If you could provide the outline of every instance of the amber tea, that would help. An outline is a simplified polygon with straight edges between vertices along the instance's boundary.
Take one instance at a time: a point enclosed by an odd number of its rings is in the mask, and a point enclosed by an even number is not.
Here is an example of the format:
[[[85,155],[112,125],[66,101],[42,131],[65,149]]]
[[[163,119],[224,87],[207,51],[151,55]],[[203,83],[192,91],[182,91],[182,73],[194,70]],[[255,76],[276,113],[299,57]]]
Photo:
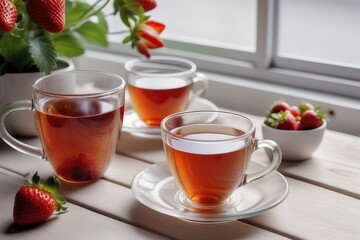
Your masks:
[[[161,124],[161,132],[163,144],[167,160],[174,179],[179,188],[178,196],[185,196],[187,200],[185,204],[189,204],[197,208],[205,206],[205,209],[217,209],[228,204],[233,201],[239,201],[239,193],[236,191],[244,185],[263,177],[277,169],[281,161],[281,151],[277,144],[271,140],[255,139],[255,124],[248,118],[242,115],[231,112],[211,110],[199,110],[197,111],[187,111],[173,114],[166,117]],[[266,148],[272,152],[272,157],[269,165],[258,171],[249,173],[247,171],[251,158],[253,152],[261,148]],[[178,200],[183,204],[182,200]]]
[[[244,146],[237,144],[219,144],[215,147],[207,146],[200,147],[195,144],[182,142],[172,139],[169,145],[165,143],[165,151],[167,155],[170,167],[179,180],[183,190],[192,201],[204,204],[217,204],[228,198],[235,189],[240,185],[242,176],[246,169],[248,161],[251,156],[251,145]],[[224,127],[208,125],[199,125],[195,126],[177,128],[172,131],[175,135],[180,135],[184,138],[196,140],[217,141],[228,140],[243,135],[241,131]]]
[[[189,104],[207,90],[208,86],[208,80],[205,75],[197,71],[197,67],[193,62],[183,58],[160,56],[154,56],[150,59],[135,58],[126,62],[124,66],[126,71],[126,78],[128,85],[128,90],[131,102],[135,111],[141,120],[150,127],[159,127],[162,120],[168,115],[186,110]]]
[[[21,152],[50,162],[56,173],[63,180],[74,183],[93,181],[102,177],[108,166],[116,149],[116,146],[120,136],[124,114],[125,88],[125,81],[117,74],[87,70],[75,70],[50,74],[42,77],[35,82],[32,87],[32,98],[11,102],[0,111],[0,137],[13,148]],[[32,146],[16,139],[9,134],[4,123],[6,117],[13,111],[33,111],[37,133],[41,143],[40,147]]]
[[[108,100],[74,99],[60,99],[46,102],[40,105],[40,110],[35,110],[35,120],[41,142],[48,159],[59,177],[71,182],[79,182],[90,181],[98,179],[103,175],[115,151],[117,142],[122,124],[122,118],[124,110],[123,106],[120,107]]]
[[[185,79],[172,77],[164,78],[141,77],[129,83],[128,88],[130,97],[132,100],[132,104],[141,119],[149,126],[159,126],[162,119],[171,114],[185,110],[187,105],[190,91],[193,85]]]

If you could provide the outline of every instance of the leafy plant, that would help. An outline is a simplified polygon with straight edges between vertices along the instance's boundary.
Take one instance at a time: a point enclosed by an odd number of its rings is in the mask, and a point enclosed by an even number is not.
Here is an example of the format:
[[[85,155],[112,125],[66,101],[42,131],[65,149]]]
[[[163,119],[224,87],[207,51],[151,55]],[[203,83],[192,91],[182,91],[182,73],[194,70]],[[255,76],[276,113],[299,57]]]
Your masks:
[[[106,18],[103,12],[104,7],[110,4],[110,0],[97,0],[92,4],[75,0],[48,0],[51,1],[65,1],[65,15],[66,23],[62,31],[55,33],[50,32],[37,24],[29,14],[29,10],[27,7],[28,1],[42,1],[40,0],[1,0],[4,1],[13,1],[17,10],[17,19],[14,27],[8,32],[0,33],[0,75],[7,73],[30,72],[42,71],[48,74],[56,68],[56,61],[58,56],[71,57],[76,57],[84,54],[87,46],[108,47],[108,42],[107,38],[108,28]],[[139,52],[150,58],[147,48],[158,48],[164,45],[159,36],[166,25],[154,22],[161,25],[161,28],[147,27],[149,19],[144,9],[150,11],[149,7],[140,5],[145,1],[133,0],[113,0],[113,11],[112,15],[118,15],[127,28],[128,36],[124,38],[123,43],[131,43],[132,48],[137,48]],[[154,3],[153,7],[157,6],[155,0],[150,0]],[[156,44],[152,44],[155,40]]]

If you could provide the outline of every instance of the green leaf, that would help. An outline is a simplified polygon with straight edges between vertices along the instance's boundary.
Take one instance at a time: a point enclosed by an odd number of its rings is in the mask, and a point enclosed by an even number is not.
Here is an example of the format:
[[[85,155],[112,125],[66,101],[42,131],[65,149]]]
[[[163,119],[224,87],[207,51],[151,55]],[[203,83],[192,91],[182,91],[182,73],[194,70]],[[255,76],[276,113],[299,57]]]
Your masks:
[[[60,182],[56,176],[57,175],[52,175],[46,180],[43,186],[43,189],[53,194],[54,196],[60,189]]]
[[[131,40],[132,42],[132,36],[130,35],[128,36],[127,37],[123,39],[123,43],[126,44],[130,42]]]
[[[79,27],[76,31],[84,41],[90,44],[102,47],[106,47],[108,46],[108,42],[106,37],[107,29],[106,31],[107,28],[100,24],[96,24],[92,22],[88,21],[90,22],[86,22]]]
[[[114,0],[113,3],[114,14],[118,13],[120,9],[120,1],[118,0]]]
[[[35,72],[40,70],[34,61],[30,51],[30,43],[29,39],[34,38],[37,36],[43,36],[47,34],[38,27],[35,23],[31,21],[27,13],[26,2],[22,0],[13,0],[17,10],[17,21],[15,27],[11,31],[11,33],[6,34],[1,40],[0,47],[5,46],[3,54],[7,63],[6,66],[6,72],[10,73],[29,72]]]
[[[81,2],[75,1],[77,2],[68,2],[66,6],[66,24],[65,29],[69,29],[70,27],[79,25],[83,24],[84,21],[88,21],[90,19],[94,16],[96,16],[99,18],[102,25],[106,24],[105,18],[103,13],[101,10],[108,4],[109,0],[97,0],[96,2],[91,5],[87,3]],[[107,30],[107,27],[104,29]]]
[[[58,194],[54,196],[54,198],[58,204],[59,203],[61,205],[67,204],[65,203],[67,202],[66,199],[64,197]]]
[[[84,47],[72,34],[68,33],[68,34],[63,35],[53,39],[53,43],[55,48],[59,55],[69,57],[76,57],[81,55],[85,52],[85,48]]]
[[[27,174],[24,176],[25,180],[25,185],[29,185],[40,186],[40,178],[36,170],[35,172],[31,172]]]
[[[79,19],[81,19],[82,16],[91,9],[91,6],[89,4],[82,2],[76,1],[74,2],[66,1],[66,13],[65,11],[66,17],[66,28],[75,24],[78,23]]]
[[[20,37],[14,36],[8,33],[4,34],[0,37],[0,53],[6,61],[11,62],[9,63],[17,64],[20,68],[25,65],[30,61],[29,58],[30,58],[29,51],[26,40],[25,39]]]
[[[131,26],[130,22],[129,21],[129,16],[124,9],[120,9],[120,17],[122,21],[126,26],[130,28]]]
[[[57,55],[56,54],[55,49],[52,43],[47,35],[42,35],[44,36],[29,37],[29,39],[30,53],[36,65],[39,69],[41,72],[45,72],[45,74],[49,74],[55,68]]]

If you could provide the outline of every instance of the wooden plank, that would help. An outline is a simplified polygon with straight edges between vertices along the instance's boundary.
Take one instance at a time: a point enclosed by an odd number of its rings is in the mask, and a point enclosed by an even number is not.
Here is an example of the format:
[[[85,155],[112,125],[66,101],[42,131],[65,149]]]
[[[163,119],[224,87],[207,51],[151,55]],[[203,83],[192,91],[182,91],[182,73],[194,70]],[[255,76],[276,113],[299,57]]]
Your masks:
[[[244,221],[260,227],[292,238],[305,238],[326,239],[335,237],[344,238],[355,238],[360,232],[360,212],[355,210],[360,209],[359,200],[329,190],[293,179],[287,178],[290,184],[290,194],[284,202],[275,208],[257,217],[251,218]],[[66,195],[71,201],[95,210],[120,220],[148,229],[154,229],[158,232],[165,235],[175,237],[186,233],[185,237],[189,239],[214,236],[214,240],[226,231],[234,236],[244,236],[242,231],[248,231],[252,232],[255,230],[243,230],[247,225],[238,225],[234,222],[224,224],[199,227],[193,224],[162,215],[145,207],[136,201],[132,195],[130,189],[114,184],[119,183],[128,187],[132,179],[131,175],[143,169],[148,165],[133,159],[117,155],[110,167],[117,170],[109,170],[105,175],[112,183],[103,180],[81,187],[75,186],[66,188]],[[25,173],[24,164],[12,164],[10,168],[19,173]],[[209,236],[203,233],[208,227],[217,231],[215,232],[210,231]],[[33,165],[45,166],[41,161],[34,160]],[[265,236],[268,232],[259,234],[255,237]],[[30,162],[26,159],[22,159],[18,162]],[[324,231],[325,227],[332,231]],[[254,232],[263,232],[259,229]],[[49,166],[48,171],[52,171]],[[237,229],[242,229],[239,233]]]
[[[360,138],[327,130],[324,141],[312,159],[296,163],[282,162],[281,171],[288,176],[311,183],[308,184],[289,178],[291,190],[289,197],[278,207],[258,217],[252,218],[249,223],[293,237],[315,237],[332,238],[335,232],[344,232],[347,237],[358,237],[359,231],[359,211],[360,207],[358,199],[359,176],[358,157],[360,156],[357,142]],[[135,138],[124,134],[120,142],[118,150],[130,156],[152,163],[166,161],[162,149],[161,141]],[[147,165],[132,159],[117,155],[106,175],[106,179],[128,187],[133,174],[143,169]],[[311,185],[315,184],[353,197],[348,197],[328,190]],[[325,225],[333,231],[324,231]],[[315,227],[317,222],[320,224],[319,228]],[[271,213],[276,215],[267,216]]]
[[[310,159],[300,162],[283,162],[281,165],[280,171],[286,175],[336,191],[353,197],[360,200],[360,138],[353,136],[327,130],[324,140],[319,148]]]
[[[360,236],[360,201],[354,198],[294,179],[287,177],[290,187],[290,191],[289,195],[285,201],[275,208],[259,216],[244,221],[271,231],[283,234],[292,238],[313,239],[355,239]],[[106,178],[113,181],[124,182],[128,181],[125,176],[126,168],[122,168],[115,176],[111,171],[107,171]],[[128,159],[118,157],[115,161],[120,165],[127,165]],[[131,171],[136,172],[136,170],[129,167]],[[326,230],[327,227],[332,230]]]
[[[314,153],[313,157],[307,160],[299,162],[283,162],[280,167],[279,171],[285,175],[294,178],[323,187],[360,199],[360,179],[359,175],[360,165],[360,138],[355,136],[350,135],[329,130],[327,130],[323,141],[318,150]],[[156,163],[166,161],[162,148],[162,144],[161,140],[155,140],[139,138],[124,132],[121,137],[117,151],[123,155],[129,156],[150,163]],[[261,124],[263,117],[245,114],[255,122],[257,126],[257,136],[262,138],[261,128]],[[8,148],[1,140],[0,149],[1,152]],[[265,155],[257,154],[255,160],[262,161]],[[28,139],[27,141],[31,143],[37,143],[38,139]],[[20,159],[26,155],[17,154]]]
[[[323,142],[310,159],[298,162],[282,162],[279,171],[286,176],[294,178],[323,187],[360,199],[360,179],[359,175],[360,167],[360,139],[359,137],[333,131],[327,129],[325,135]],[[162,147],[161,140],[152,140],[135,137],[125,132],[122,137],[118,145],[118,152],[125,155],[150,163],[158,163],[166,160]],[[256,136],[262,139],[261,125],[262,117],[245,114],[255,122],[257,126]],[[254,160],[261,162],[268,159],[264,153],[256,153]]]
[[[288,198],[281,204],[275,208],[259,216],[243,221],[268,230],[293,238],[308,239],[357,239],[360,235],[360,202],[353,198],[293,179],[287,178],[291,189]],[[121,205],[124,212],[120,213],[123,221],[136,221],[132,224],[139,224],[145,228],[150,228],[167,235],[173,233],[177,236],[183,235],[182,231],[189,232],[183,239],[197,239],[206,237],[206,239],[217,239],[221,236],[226,236],[223,231],[230,232],[236,236],[238,228],[242,229],[244,226],[233,226],[234,222],[211,226],[211,230],[217,230],[209,235],[203,235],[203,231],[207,230],[207,225],[202,226],[200,232],[195,232],[199,225],[189,224],[170,217],[164,216],[143,206],[135,200],[131,194],[116,190],[108,189],[109,193],[99,194],[101,196],[105,196],[114,191],[112,199],[101,199],[97,198],[98,203],[94,202],[90,205],[100,207],[100,203],[106,201],[112,201],[105,204],[108,208],[103,210],[109,214],[114,212],[119,213],[122,209],[112,209],[116,204]],[[84,204],[89,204],[85,196],[91,195],[93,191],[89,190],[89,192],[83,192],[71,191],[70,196]],[[107,175],[107,178],[120,182],[123,175],[120,171],[116,176],[111,176]],[[96,187],[103,190],[107,189],[108,184],[101,182],[102,187]],[[143,219],[142,216],[148,216]],[[73,193],[77,196],[71,195]]]
[[[355,136],[350,135],[329,130],[327,130],[323,141],[318,150],[314,153],[313,157],[307,160],[299,162],[282,162],[279,171],[287,176],[320,186],[360,199],[360,179],[359,175],[360,167],[360,138]],[[161,140],[144,139],[136,137],[124,132],[118,145],[118,152],[124,155],[132,157],[150,163],[155,163],[167,161],[163,152]],[[244,114],[256,122],[257,128],[257,136],[262,138],[261,127],[262,117]],[[255,160],[262,161],[265,155],[257,154]],[[33,143],[37,143],[37,139],[29,139],[28,142]],[[9,148],[2,143],[4,150]],[[26,155],[17,155],[20,157]]]
[[[125,156],[117,155],[112,162],[106,174],[105,179],[112,181],[102,180],[87,184],[68,184],[64,183],[61,194],[65,196],[69,202],[87,208],[91,210],[105,215],[111,218],[137,226],[171,238],[178,239],[240,239],[244,238],[251,239],[286,239],[280,235],[240,222],[235,221],[223,224],[209,224],[203,225],[190,223],[158,213],[146,207],[137,201],[129,188],[120,185],[129,186],[134,175],[149,165],[143,162]],[[20,175],[24,175],[30,171],[37,170],[44,176],[49,176],[53,171],[50,164],[41,160],[12,151],[5,150],[0,153],[4,157],[0,162],[0,167],[4,167],[10,171]]]
[[[0,204],[1,208],[0,221],[0,239],[71,239],[75,240],[90,239],[162,239],[166,238],[140,228],[121,222],[115,220],[94,212],[72,204],[68,203],[69,212],[53,218],[37,226],[26,229],[20,229],[14,226],[12,220],[12,209],[15,194],[22,184],[23,178],[18,175],[11,173],[6,170],[0,168]]]
[[[123,155],[129,156],[138,159],[142,160],[149,163],[156,163],[166,161],[166,159],[163,151],[163,147],[161,139],[152,139],[142,138],[136,137],[128,133],[124,132],[121,136],[119,143],[118,142],[117,152]]]
[[[69,185],[65,186],[65,196],[72,201],[82,205],[88,208],[95,209],[108,216],[146,229],[151,229],[158,233],[176,239],[204,239],[208,240],[217,239],[284,239],[284,237],[256,227],[240,222],[235,221],[221,224],[196,224],[184,221],[159,213],[148,208],[136,200],[129,188],[122,187],[116,184],[104,180],[100,180],[91,184],[81,186]]]
[[[244,220],[244,221],[266,229],[271,228],[272,231],[286,232],[291,238],[308,239],[360,239],[360,202],[354,198],[331,191],[326,189],[302,182],[298,180],[287,177],[290,187],[290,192],[286,200],[274,209],[264,214]]]

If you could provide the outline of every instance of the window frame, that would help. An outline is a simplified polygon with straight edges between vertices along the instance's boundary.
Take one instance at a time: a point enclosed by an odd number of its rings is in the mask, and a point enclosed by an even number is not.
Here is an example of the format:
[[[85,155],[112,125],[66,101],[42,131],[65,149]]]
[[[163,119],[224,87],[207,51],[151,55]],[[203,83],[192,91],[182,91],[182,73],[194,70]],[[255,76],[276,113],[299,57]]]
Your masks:
[[[329,117],[328,128],[346,133],[360,136],[358,125],[360,121],[360,82],[355,77],[360,76],[359,69],[327,63],[317,63],[302,59],[293,59],[280,57],[276,55],[277,18],[278,0],[258,0],[257,11],[257,27],[256,52],[247,52],[238,49],[234,51],[217,47],[208,46],[174,39],[164,39],[166,47],[151,52],[155,55],[167,55],[183,57],[195,62],[199,70],[209,76],[210,84],[209,92],[204,96],[218,105],[218,106],[251,114],[262,115],[267,111],[267,107],[276,99],[284,98],[290,102],[309,101],[317,105],[322,105],[326,113],[333,113]],[[96,69],[106,71],[111,71],[120,75],[125,76],[122,64],[127,60],[134,57],[139,57],[139,54],[128,45],[122,44],[122,36],[111,36],[110,46],[105,49],[95,49],[86,53],[84,57],[77,59],[77,66],[84,69]]]
[[[191,42],[187,39],[183,39],[165,38],[165,48],[155,51],[154,54],[169,55],[175,55],[189,58],[197,63],[200,68],[211,71],[243,77],[251,78],[256,80],[279,84],[349,97],[356,98],[360,98],[360,69],[349,66],[343,66],[330,63],[322,63],[311,61],[311,59],[300,59],[280,57],[277,54],[278,8],[279,0],[272,0],[262,1],[257,0],[257,26],[256,51],[252,52],[219,46],[213,46]],[[122,46],[120,38],[115,41],[111,41],[110,45],[107,51],[130,55],[134,56],[134,52],[127,46]]]

